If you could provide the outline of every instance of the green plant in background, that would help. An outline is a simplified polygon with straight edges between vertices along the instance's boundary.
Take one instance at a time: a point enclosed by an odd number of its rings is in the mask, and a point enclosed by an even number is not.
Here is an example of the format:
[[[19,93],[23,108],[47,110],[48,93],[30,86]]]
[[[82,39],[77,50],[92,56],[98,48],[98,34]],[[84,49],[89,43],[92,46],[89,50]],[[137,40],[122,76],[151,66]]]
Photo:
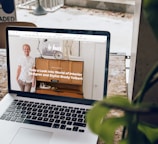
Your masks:
[[[116,129],[117,129],[121,126],[126,128],[127,133],[125,137],[120,140],[120,144],[153,144],[157,142],[158,142],[158,127],[154,127],[147,123],[142,123],[144,122],[139,121],[139,114],[143,114],[154,113],[158,112],[158,104],[151,103],[153,104],[143,103],[142,101],[145,94],[157,81],[158,80],[154,78],[157,73],[158,69],[158,64],[156,64],[149,74],[142,87],[133,101],[131,102],[126,98],[122,96],[118,96],[118,95],[112,97],[106,98],[102,101],[95,103],[95,104],[92,109],[88,112],[87,117],[87,122],[93,132],[95,133],[108,144],[113,144],[114,137]],[[110,116],[109,118],[109,113],[112,109],[119,109],[123,111],[123,114],[119,116]]]
[[[95,133],[107,144],[112,144],[114,143],[114,139],[115,131],[120,127],[121,127],[125,128],[126,132],[125,136],[120,140],[119,144],[154,144],[158,143],[158,127],[152,125],[148,123],[143,122],[139,120],[139,115],[141,114],[158,113],[158,104],[154,103],[146,103],[142,102],[143,99],[146,93],[158,80],[157,71],[158,73],[158,63],[157,63],[148,74],[146,79],[140,90],[132,102],[127,99],[127,97],[119,96],[117,95],[112,97],[108,97],[101,101],[95,103],[93,107],[87,114],[87,122],[91,130]],[[143,3],[143,10],[145,17],[148,21],[151,26],[156,37],[158,38],[158,21],[157,17],[158,11],[158,0],[144,0]],[[118,109],[122,111],[123,113],[119,116],[109,116],[109,114],[112,109]]]

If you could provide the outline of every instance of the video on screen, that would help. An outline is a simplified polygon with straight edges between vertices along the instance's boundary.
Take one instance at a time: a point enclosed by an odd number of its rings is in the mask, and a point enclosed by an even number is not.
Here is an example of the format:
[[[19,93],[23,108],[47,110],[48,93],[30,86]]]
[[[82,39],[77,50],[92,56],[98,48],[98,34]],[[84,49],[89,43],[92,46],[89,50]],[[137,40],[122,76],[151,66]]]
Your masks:
[[[28,92],[33,93],[45,94],[59,96],[64,96],[66,97],[92,99],[97,100],[102,99],[104,91],[105,69],[106,47],[106,42],[101,42],[78,40],[69,39],[45,38],[41,37],[31,38],[26,36],[20,37],[14,36],[9,37],[10,68],[11,88],[12,90]]]

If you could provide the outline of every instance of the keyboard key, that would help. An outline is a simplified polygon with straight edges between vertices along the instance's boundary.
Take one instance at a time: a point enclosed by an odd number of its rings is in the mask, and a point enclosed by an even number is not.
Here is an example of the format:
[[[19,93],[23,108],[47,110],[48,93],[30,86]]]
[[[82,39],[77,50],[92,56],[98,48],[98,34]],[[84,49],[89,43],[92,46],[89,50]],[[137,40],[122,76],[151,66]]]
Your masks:
[[[73,125],[75,126],[86,127],[86,124],[84,123],[74,122]]]
[[[78,115],[76,114],[72,114],[72,117],[76,117]]]
[[[69,112],[70,110],[69,109],[65,109],[65,112]]]
[[[78,131],[83,133],[85,130],[81,129],[78,129],[80,130]]]
[[[38,117],[37,120],[42,121],[43,118],[42,117]]]
[[[42,116],[42,113],[37,113],[37,116]]]
[[[60,129],[65,129],[66,127],[66,125],[62,125],[61,124]]]
[[[16,121],[17,118],[16,117],[12,117],[10,120],[12,121]]]
[[[16,122],[19,122],[21,123],[25,120],[23,118],[18,118],[17,117]]]
[[[78,119],[76,118],[72,118],[72,121],[76,121]]]
[[[71,116],[71,113],[66,113],[66,116]]]
[[[26,119],[25,118],[24,123],[37,125],[49,127],[51,127],[52,124],[47,122],[43,122],[31,120]]]
[[[71,110],[71,113],[75,113],[76,111],[75,110]]]
[[[32,116],[32,119],[35,120],[37,119],[37,116]]]
[[[60,124],[53,124],[53,128],[59,128],[60,126]]]
[[[67,125],[72,125],[72,123],[73,122],[69,121],[68,120]]]
[[[33,116],[29,115],[26,115],[28,116],[25,118],[29,119]]]
[[[9,116],[8,116],[4,119],[8,121],[12,118]]]
[[[80,114],[81,114],[81,111],[79,110],[75,113]]]
[[[55,123],[60,123],[60,120],[56,119],[58,120],[55,120]]]
[[[65,115],[65,112],[61,112],[60,115]]]
[[[48,118],[44,118],[43,121],[48,121],[49,119]]]
[[[61,124],[66,124],[66,121],[61,121]]]
[[[72,128],[68,127],[65,129],[70,131]]]
[[[60,116],[60,119],[65,119],[65,116]]]
[[[59,118],[59,115],[55,115],[54,118],[57,119]]]
[[[26,115],[22,114],[24,115],[21,115],[21,118],[26,118]]]
[[[49,115],[45,113],[44,112],[43,117],[47,117]]]
[[[54,119],[49,119],[50,124],[51,123],[54,122]]]
[[[78,131],[79,128],[75,126],[74,128],[73,126],[73,131]]]

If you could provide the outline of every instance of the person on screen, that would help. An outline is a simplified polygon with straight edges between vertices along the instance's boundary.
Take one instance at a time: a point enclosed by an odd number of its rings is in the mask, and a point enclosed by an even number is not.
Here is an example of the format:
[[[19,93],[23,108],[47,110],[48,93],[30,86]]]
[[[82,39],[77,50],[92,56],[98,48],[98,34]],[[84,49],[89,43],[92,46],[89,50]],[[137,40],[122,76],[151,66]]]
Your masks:
[[[34,75],[33,77],[30,73],[30,70],[34,68],[35,67],[35,63],[34,58],[33,59],[30,55],[31,48],[30,45],[26,44],[24,44],[22,48],[23,48],[24,55],[21,57],[20,58],[18,64],[16,79],[21,90],[21,91],[30,92],[32,87],[36,86],[35,85],[35,80]]]

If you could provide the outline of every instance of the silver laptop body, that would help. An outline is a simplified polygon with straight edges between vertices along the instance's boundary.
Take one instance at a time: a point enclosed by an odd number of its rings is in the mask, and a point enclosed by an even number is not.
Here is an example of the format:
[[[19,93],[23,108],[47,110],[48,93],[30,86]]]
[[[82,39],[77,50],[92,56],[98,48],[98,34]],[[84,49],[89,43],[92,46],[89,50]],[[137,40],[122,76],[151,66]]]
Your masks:
[[[109,32],[105,31],[97,31],[58,29],[37,28],[19,27],[8,27],[6,31],[7,43],[7,57],[8,79],[8,93],[0,102],[0,135],[2,144],[81,144],[96,144],[98,137],[90,131],[86,124],[85,115],[95,101],[101,100],[107,91],[108,68],[109,58],[110,36]]]

